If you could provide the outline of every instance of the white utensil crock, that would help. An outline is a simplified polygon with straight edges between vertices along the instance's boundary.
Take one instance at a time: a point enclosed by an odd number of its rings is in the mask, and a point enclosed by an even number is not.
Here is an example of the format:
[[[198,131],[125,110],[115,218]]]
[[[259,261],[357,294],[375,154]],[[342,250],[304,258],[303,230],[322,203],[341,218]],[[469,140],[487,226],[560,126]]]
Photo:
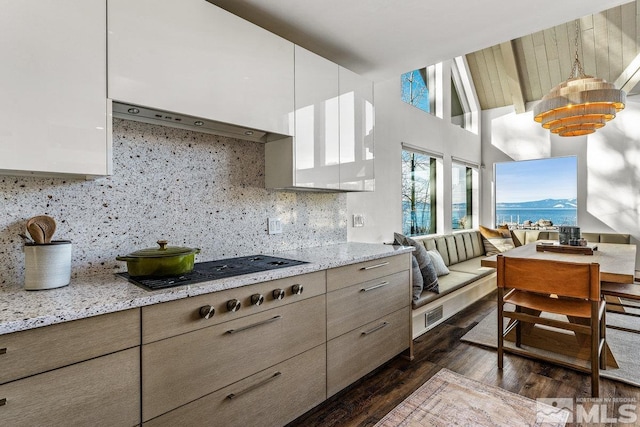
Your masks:
[[[48,244],[28,244],[24,246],[25,260],[25,290],[37,290],[57,288],[68,285],[70,281],[71,263],[72,245],[70,241],[53,241]]]

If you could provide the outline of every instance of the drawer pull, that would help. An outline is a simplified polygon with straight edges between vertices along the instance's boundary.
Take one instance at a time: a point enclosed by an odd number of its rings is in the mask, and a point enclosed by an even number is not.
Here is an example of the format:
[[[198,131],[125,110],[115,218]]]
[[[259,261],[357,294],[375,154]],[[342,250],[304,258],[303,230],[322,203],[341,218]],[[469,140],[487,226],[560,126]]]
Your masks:
[[[381,324],[367,331],[364,331],[360,334],[363,335],[367,335],[379,330],[389,325],[389,323],[385,321]]]
[[[384,262],[382,263],[370,266],[360,268],[360,270],[369,270],[385,266],[389,264],[389,262]]]
[[[249,325],[241,327],[237,329],[233,329],[229,330],[226,331],[227,334],[232,334],[246,330],[273,322],[278,320],[282,318],[282,316],[278,315],[269,319]]]
[[[7,400],[6,398],[2,398],[1,400],[0,398],[0,406],[2,406],[6,405]]]
[[[271,376],[259,382],[248,387],[247,388],[236,393],[232,393],[227,396],[227,399],[233,399],[264,385],[272,381],[282,375],[280,371],[276,372]]]
[[[389,281],[385,281],[381,283],[377,285],[375,285],[367,288],[363,288],[359,291],[363,292],[367,292],[373,290],[389,285]]]

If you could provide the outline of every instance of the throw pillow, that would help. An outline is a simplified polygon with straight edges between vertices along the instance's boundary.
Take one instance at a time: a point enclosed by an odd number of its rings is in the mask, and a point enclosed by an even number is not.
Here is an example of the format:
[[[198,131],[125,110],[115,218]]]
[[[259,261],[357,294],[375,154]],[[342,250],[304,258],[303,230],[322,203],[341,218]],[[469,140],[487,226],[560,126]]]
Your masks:
[[[406,246],[413,246],[415,250],[413,253],[418,263],[421,274],[423,278],[423,290],[431,291],[439,294],[439,288],[438,277],[430,257],[428,255],[425,247],[423,244],[403,235],[404,239],[402,244]]]
[[[426,250],[434,266],[437,276],[441,276],[446,275],[450,273],[450,271],[446,265],[440,253],[436,250]]]
[[[406,244],[404,242],[406,238],[405,236],[399,233],[395,232],[394,233],[394,238],[393,245],[402,245]]]
[[[412,279],[413,281],[412,286],[412,290],[413,300],[417,300],[420,296],[423,290],[423,285],[424,281],[420,270],[419,265],[415,256],[412,256]]]
[[[503,229],[491,229],[480,225],[479,229],[482,236],[486,255],[495,255],[502,253],[515,247],[510,231]]]

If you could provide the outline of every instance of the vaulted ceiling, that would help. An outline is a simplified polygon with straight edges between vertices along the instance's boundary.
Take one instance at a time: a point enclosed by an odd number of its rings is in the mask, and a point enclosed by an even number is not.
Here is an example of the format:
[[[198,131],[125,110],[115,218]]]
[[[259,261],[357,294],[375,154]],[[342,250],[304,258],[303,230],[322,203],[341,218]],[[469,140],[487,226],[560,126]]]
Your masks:
[[[468,54],[466,56],[482,110],[511,105],[522,112],[525,103],[539,100],[555,86],[570,77],[576,50],[576,21],[574,20]],[[635,92],[640,74],[634,75],[639,66],[637,57],[640,52],[640,0],[638,0],[578,19],[578,56],[586,74],[604,79],[629,92]]]
[[[403,73],[473,52],[569,21],[576,18],[623,4],[630,0],[547,0],[525,1],[503,0],[461,0],[455,1],[429,0],[207,0],[229,11],[268,30],[375,81],[397,78]]]

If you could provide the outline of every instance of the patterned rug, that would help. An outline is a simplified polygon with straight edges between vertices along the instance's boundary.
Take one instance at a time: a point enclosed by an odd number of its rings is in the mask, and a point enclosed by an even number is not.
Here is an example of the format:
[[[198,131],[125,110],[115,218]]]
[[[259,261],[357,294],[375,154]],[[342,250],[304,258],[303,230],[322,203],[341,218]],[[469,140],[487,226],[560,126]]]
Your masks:
[[[640,387],[640,352],[640,334],[607,328],[607,342],[619,366],[618,368],[609,368],[600,371],[600,377],[617,380],[634,386]],[[490,313],[460,340],[492,348],[497,348],[497,310]],[[607,324],[634,329],[640,329],[640,318],[612,313],[607,313]]]
[[[570,413],[493,386],[487,385],[465,377],[446,369],[442,369],[377,423],[375,427],[425,427],[472,426],[476,427],[489,426],[564,426]]]

